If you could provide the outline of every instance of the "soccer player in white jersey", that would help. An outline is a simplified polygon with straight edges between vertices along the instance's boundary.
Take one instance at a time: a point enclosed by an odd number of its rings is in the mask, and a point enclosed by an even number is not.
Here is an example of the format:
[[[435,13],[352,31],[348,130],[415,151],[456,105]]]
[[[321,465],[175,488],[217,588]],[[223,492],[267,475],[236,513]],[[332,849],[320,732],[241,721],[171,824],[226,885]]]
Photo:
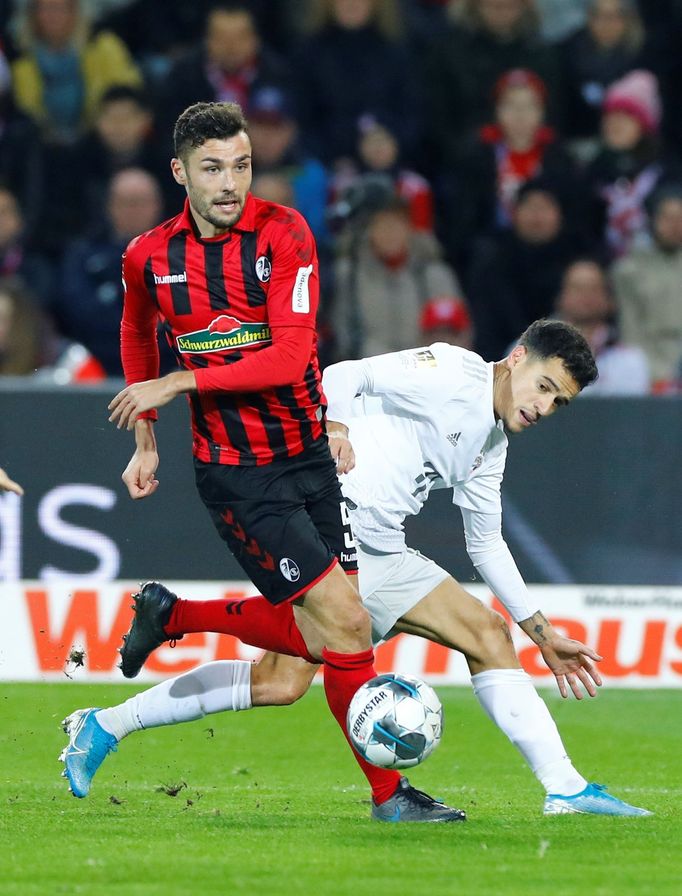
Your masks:
[[[520,433],[567,404],[596,377],[595,361],[583,337],[571,326],[558,321],[537,321],[522,335],[517,346],[499,363],[487,363],[474,353],[444,343],[357,361],[343,362],[326,369],[323,382],[329,402],[329,437],[358,544],[360,593],[371,616],[375,643],[406,631],[463,652],[470,670],[474,692],[485,711],[520,751],[546,791],[543,814],[649,815],[649,811],[627,804],[584,778],[573,766],[547,708],[519,663],[504,618],[465,592],[451,576],[426,557],[406,546],[402,523],[407,515],[418,513],[433,488],[451,488],[464,523],[467,550],[476,569],[522,629],[536,642],[563,695],[594,696],[601,680],[595,663],[602,659],[586,645],[560,635],[530,600],[528,591],[502,535],[500,490],[507,452],[507,432]],[[267,653],[258,665],[234,661],[213,662],[134,696],[120,706],[102,710],[78,710],[64,721],[71,742],[62,753],[73,792],[85,797],[96,769],[116,743],[134,730],[198,718],[209,712],[294,702],[307,690],[318,666],[296,657]],[[241,601],[240,613],[226,612],[226,601],[181,601],[157,583],[147,583],[141,591],[148,598],[142,616],[140,606],[122,653],[139,669],[150,651],[164,641],[193,630],[226,631],[248,641],[248,629],[238,622],[257,598]],[[300,625],[311,659],[321,656],[319,634]],[[85,712],[96,718],[95,734],[78,743]],[[373,818],[395,821],[391,800],[373,808]]]

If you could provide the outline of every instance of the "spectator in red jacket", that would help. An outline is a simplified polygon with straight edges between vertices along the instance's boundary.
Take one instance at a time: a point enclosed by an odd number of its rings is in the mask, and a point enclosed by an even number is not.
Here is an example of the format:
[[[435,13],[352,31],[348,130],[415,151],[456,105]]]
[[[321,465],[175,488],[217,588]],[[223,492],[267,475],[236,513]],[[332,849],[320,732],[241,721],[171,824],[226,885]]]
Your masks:
[[[465,150],[459,165],[455,166],[448,178],[447,202],[444,209],[448,247],[455,258],[466,256],[472,243],[477,237],[508,229],[511,225],[515,200],[519,188],[528,181],[541,175],[564,187],[563,193],[568,196],[576,193],[575,184],[577,177],[573,163],[560,143],[554,130],[545,123],[547,91],[544,81],[530,69],[513,69],[503,74],[496,82],[493,91],[495,119],[481,128]]]

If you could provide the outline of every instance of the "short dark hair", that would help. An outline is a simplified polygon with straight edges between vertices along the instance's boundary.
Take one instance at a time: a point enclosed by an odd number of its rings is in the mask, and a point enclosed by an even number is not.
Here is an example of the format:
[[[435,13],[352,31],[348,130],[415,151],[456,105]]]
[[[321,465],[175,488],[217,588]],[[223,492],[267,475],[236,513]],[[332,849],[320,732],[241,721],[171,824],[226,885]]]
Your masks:
[[[178,118],[175,125],[173,135],[175,156],[184,160],[190,151],[211,139],[230,139],[242,131],[248,132],[248,126],[241,107],[237,103],[217,102],[198,102],[186,108]]]
[[[518,343],[526,348],[527,352],[540,359],[548,359],[556,356],[562,361],[566,369],[576,382],[581,390],[595,381],[598,376],[596,361],[587,341],[578,329],[572,325],[562,321],[550,319],[540,319],[532,323],[519,338]]]

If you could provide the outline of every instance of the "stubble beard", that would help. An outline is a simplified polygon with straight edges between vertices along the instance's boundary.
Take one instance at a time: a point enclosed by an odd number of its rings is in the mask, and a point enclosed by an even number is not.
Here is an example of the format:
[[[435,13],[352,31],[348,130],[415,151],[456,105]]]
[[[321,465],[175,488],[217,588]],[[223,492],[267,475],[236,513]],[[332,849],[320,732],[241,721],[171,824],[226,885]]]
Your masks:
[[[236,211],[228,216],[220,214],[216,209],[213,200],[204,198],[200,196],[193,190],[193,186],[188,177],[189,197],[190,203],[196,213],[215,228],[222,231],[227,230],[236,224],[239,220],[243,212],[244,201],[237,196],[231,197],[231,201],[235,201],[239,204]]]
[[[236,211],[232,214],[228,216],[215,211],[214,203],[207,203],[199,212],[204,219],[219,230],[226,230],[230,228],[240,220],[244,206],[240,203]]]

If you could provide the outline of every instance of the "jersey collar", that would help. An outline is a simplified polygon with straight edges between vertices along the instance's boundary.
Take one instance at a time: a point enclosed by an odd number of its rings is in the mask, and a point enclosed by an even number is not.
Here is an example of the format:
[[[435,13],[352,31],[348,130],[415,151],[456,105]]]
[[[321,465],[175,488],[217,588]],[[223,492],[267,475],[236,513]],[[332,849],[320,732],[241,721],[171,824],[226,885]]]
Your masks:
[[[182,212],[178,217],[174,232],[187,231],[192,233],[197,240],[203,242],[218,242],[230,240],[232,231],[247,232],[255,231],[256,205],[254,197],[248,192],[243,212],[239,220],[230,230],[227,234],[218,237],[208,238],[201,237],[189,207],[189,200],[185,199],[184,207]]]

